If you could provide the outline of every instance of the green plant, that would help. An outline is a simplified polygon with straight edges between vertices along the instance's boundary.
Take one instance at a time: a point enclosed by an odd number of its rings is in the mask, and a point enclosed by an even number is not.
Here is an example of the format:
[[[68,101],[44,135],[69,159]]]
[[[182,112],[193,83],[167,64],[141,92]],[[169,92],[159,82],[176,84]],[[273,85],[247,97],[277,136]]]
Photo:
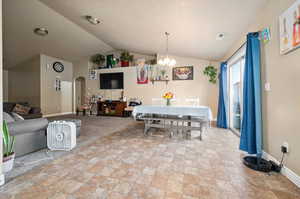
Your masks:
[[[92,60],[90,61],[98,66],[102,65],[105,61],[106,59],[104,55],[100,54],[96,54],[92,56],[90,60]]]
[[[208,66],[204,69],[203,73],[209,77],[209,82],[214,83],[212,84],[216,84],[217,80],[217,68],[216,68],[213,66]]]
[[[133,55],[129,55],[131,54],[127,51],[123,51],[121,54],[120,59],[121,61],[125,61],[132,62],[134,58],[134,56]]]
[[[10,135],[7,125],[7,124],[4,120],[3,123],[3,153],[4,157],[7,157],[13,154],[14,153],[13,150],[15,141],[15,137]]]

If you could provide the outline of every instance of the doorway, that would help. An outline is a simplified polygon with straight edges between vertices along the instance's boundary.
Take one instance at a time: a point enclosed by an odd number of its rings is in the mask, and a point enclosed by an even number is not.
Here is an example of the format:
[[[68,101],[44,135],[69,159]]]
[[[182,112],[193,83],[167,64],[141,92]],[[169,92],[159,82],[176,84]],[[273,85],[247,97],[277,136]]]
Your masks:
[[[236,55],[235,55],[233,59],[229,61],[228,85],[229,95],[229,126],[231,130],[232,130],[239,135],[240,135],[241,126],[242,122],[243,114],[242,116],[243,102],[243,80],[245,64],[245,52],[246,50],[244,46]]]
[[[61,81],[61,112],[64,113],[72,113],[72,82],[65,81]]]
[[[75,79],[75,111],[78,107],[80,109],[81,106],[85,104],[86,88],[86,81],[84,77],[79,77]]]

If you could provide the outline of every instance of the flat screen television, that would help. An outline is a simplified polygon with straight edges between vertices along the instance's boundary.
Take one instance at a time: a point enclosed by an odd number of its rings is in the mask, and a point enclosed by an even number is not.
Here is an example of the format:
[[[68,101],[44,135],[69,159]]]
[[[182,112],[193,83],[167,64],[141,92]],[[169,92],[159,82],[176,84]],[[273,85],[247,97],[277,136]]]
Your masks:
[[[100,89],[123,89],[124,85],[123,78],[124,80],[124,76],[122,72],[118,73],[101,73],[100,76]]]

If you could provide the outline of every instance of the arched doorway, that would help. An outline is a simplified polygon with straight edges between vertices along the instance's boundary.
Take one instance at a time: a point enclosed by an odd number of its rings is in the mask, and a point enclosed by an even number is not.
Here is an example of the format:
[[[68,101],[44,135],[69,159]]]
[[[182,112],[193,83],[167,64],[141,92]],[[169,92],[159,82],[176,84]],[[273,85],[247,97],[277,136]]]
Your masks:
[[[75,79],[75,110],[85,104],[86,88],[86,81],[85,77],[79,77]]]

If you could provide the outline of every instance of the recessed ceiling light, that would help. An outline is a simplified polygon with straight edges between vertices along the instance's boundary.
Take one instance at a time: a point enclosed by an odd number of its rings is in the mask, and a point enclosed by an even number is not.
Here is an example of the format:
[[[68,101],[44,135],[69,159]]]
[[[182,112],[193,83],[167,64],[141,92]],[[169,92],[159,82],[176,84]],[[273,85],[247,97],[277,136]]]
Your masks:
[[[216,40],[223,40],[225,36],[225,34],[223,33],[218,33],[216,37]]]
[[[45,28],[35,28],[34,31],[34,33],[40,36],[45,36],[49,34],[48,30]]]
[[[95,18],[89,15],[88,15],[84,17],[87,18],[85,19],[91,23],[91,24],[96,25],[100,23],[100,20],[97,18]]]

